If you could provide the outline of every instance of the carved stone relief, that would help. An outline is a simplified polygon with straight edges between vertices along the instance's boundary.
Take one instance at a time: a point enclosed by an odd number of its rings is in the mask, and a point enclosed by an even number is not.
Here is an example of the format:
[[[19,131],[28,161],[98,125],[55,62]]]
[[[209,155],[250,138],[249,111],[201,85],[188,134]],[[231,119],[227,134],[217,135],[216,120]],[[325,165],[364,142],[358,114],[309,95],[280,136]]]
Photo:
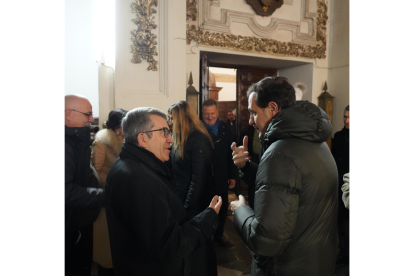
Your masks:
[[[310,12],[310,0],[301,0],[300,21],[272,18],[267,26],[260,25],[255,18],[255,14],[225,9],[220,9],[221,15],[221,20],[213,19],[210,13],[210,7],[220,7],[220,0],[205,1],[199,0],[198,9],[198,23],[187,22],[187,45],[192,41],[209,46],[225,47],[237,50],[248,51],[253,51],[303,57],[308,58],[326,58],[326,43],[327,3],[323,0],[317,0],[317,12]],[[232,34],[230,26],[235,23],[245,24],[255,36],[244,36]],[[290,42],[274,40],[269,37],[278,30],[288,31],[292,33],[292,38]],[[301,25],[307,26],[307,32],[301,32]],[[285,1],[284,5],[292,6],[292,1]]]
[[[151,33],[151,30],[156,29],[157,25],[155,24],[153,15],[157,11],[151,7],[154,6],[158,6],[158,0],[135,0],[135,2],[131,4],[132,12],[136,13],[137,17],[138,18],[131,20],[136,24],[138,29],[131,31],[133,44],[132,45],[131,50],[133,54],[132,63],[141,63],[144,58],[149,64],[148,70],[158,71],[157,65],[158,61],[154,60],[153,56],[157,56],[158,55],[156,47],[157,43],[156,40],[157,36]]]

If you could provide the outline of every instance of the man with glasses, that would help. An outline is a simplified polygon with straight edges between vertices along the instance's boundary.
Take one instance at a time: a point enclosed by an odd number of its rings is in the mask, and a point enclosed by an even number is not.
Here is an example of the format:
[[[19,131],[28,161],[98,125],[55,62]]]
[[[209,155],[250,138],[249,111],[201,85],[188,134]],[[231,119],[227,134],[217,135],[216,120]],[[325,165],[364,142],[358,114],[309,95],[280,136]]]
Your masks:
[[[296,101],[294,88],[285,77],[267,77],[254,84],[247,90],[248,106],[250,113],[249,122],[257,131],[262,144],[260,163],[251,162],[247,149],[248,137],[244,136],[243,145],[237,148],[234,142],[232,146],[234,163],[239,167],[241,179],[255,186],[254,210],[248,206],[243,196],[239,195],[239,200],[231,202],[231,209],[234,213],[234,226],[253,255],[252,268],[252,275],[283,275],[287,276],[302,275],[311,276],[334,275],[337,246],[337,233],[336,228],[338,200],[337,195],[337,184],[338,178],[334,159],[325,141],[330,137],[331,125],[328,115],[319,107],[306,101]]]
[[[219,227],[214,236],[214,242],[220,246],[230,249],[235,248],[235,244],[224,234],[224,227],[227,216],[228,204],[228,192],[229,186],[235,186],[235,171],[231,153],[230,146],[233,141],[231,139],[231,132],[228,124],[218,119],[218,114],[217,103],[213,100],[209,99],[203,102],[202,115],[204,124],[210,135],[214,144],[213,161],[213,177],[214,177],[216,193],[222,197],[223,201],[223,208],[221,208],[219,215]]]
[[[130,110],[122,121],[122,128],[124,135],[124,143],[119,157],[113,165],[107,177],[105,201],[112,257],[115,275],[189,275],[189,257],[192,251],[207,240],[213,233],[219,224],[217,215],[221,206],[221,199],[216,195],[205,210],[187,222],[187,213],[179,197],[174,190],[168,168],[164,162],[168,161],[173,142],[167,122],[167,115],[159,109],[148,107],[143,107]],[[193,276],[198,273],[193,271]]]
[[[67,273],[79,275],[90,274],[92,258],[92,224],[98,213],[93,211],[98,210],[103,205],[104,197],[104,190],[101,188],[91,188],[91,180],[96,179],[96,172],[90,164],[91,153],[90,146],[90,129],[88,125],[93,122],[92,107],[88,99],[79,95],[67,95],[65,98],[65,269]]]

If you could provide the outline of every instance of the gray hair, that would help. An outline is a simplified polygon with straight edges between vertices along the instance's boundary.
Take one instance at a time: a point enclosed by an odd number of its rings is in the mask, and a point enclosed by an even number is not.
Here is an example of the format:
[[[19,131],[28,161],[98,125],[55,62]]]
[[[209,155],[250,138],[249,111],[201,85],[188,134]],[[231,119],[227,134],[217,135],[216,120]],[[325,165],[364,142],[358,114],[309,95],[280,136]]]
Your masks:
[[[124,135],[124,143],[130,144],[138,146],[138,142],[137,137],[140,133],[151,130],[154,125],[150,118],[151,115],[159,116],[163,118],[167,121],[167,117],[165,113],[161,110],[156,108],[148,107],[139,107],[141,108],[136,108],[128,112],[126,116],[122,120],[122,124],[121,124]],[[147,132],[148,137],[151,138],[152,136],[152,132]]]

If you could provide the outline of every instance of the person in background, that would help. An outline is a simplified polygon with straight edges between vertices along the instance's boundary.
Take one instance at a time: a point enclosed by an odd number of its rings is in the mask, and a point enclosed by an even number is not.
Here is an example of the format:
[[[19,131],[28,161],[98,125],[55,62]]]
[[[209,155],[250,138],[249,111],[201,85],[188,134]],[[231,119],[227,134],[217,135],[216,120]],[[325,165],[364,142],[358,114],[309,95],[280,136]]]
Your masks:
[[[89,124],[93,122],[92,107],[88,99],[80,95],[66,95],[65,100],[65,209],[65,272],[72,275],[90,275],[92,259],[92,224],[104,202],[104,191],[102,188],[90,187],[99,185],[96,172],[90,162],[91,157],[90,142],[90,131]]]
[[[337,217],[337,173],[334,160],[326,142],[331,132],[331,125],[328,115],[319,107],[306,101],[296,102],[294,88],[285,77],[267,77],[249,87],[247,93],[250,116],[249,123],[257,129],[262,143],[262,152],[259,164],[249,161],[249,154],[247,150],[248,138],[244,138],[243,145],[237,148],[234,142],[232,146],[234,163],[238,166],[241,172],[241,178],[247,182],[255,183],[255,195],[254,210],[247,205],[243,196],[239,194],[239,200],[231,202],[231,209],[234,213],[234,227],[252,253],[252,276],[261,275],[279,275],[290,276],[303,275],[310,276],[333,275],[335,267],[335,257],[337,241],[336,221]]]
[[[127,111],[121,108],[118,108],[111,111],[106,122],[106,128],[99,131],[95,136],[95,140],[92,145],[92,150],[91,161],[96,170],[103,185],[103,189],[106,181],[107,174],[120,153],[124,138],[121,125],[122,118],[127,114]],[[98,276],[114,275],[111,255],[107,222],[105,208],[102,208],[96,220],[93,225],[93,261],[98,264]]]
[[[233,142],[236,141],[236,109],[232,110],[229,110],[228,113],[228,118],[227,123],[229,124],[231,133],[231,139],[229,139]]]
[[[208,207],[190,220],[181,200],[174,189],[170,174],[165,162],[169,160],[173,140],[170,134],[166,114],[159,109],[148,107],[141,107],[129,111],[122,121],[122,128],[124,135],[124,142],[120,155],[111,168],[106,180],[105,203],[114,271],[115,275],[126,275],[130,276],[145,275],[161,276],[166,275],[188,275],[190,267],[189,258],[193,251],[199,247],[210,238],[218,225],[218,213],[223,202],[218,196],[214,196]]]
[[[220,211],[219,216],[219,227],[215,233],[213,241],[219,245],[219,246],[231,249],[235,247],[234,243],[224,234],[224,227],[227,216],[228,204],[228,192],[229,186],[235,185],[235,171],[231,153],[230,146],[233,141],[231,141],[231,134],[228,123],[218,120],[218,112],[217,103],[213,100],[209,99],[205,101],[204,100],[202,110],[203,121],[214,144],[213,161],[213,173],[215,184],[216,193],[223,199],[223,206]]]
[[[214,182],[212,174],[212,166],[213,144],[209,135],[204,125],[200,120],[191,106],[186,101],[180,101],[170,106],[168,110],[169,121],[173,123],[173,136],[174,142],[168,163],[171,167],[171,171],[173,175],[173,184],[187,212],[187,219],[190,220],[205,209],[208,205],[212,197],[215,195]],[[213,244],[211,239],[207,239],[209,240],[191,253],[190,259],[191,271],[190,275],[199,276],[205,275],[210,276],[217,275],[217,262]]]
[[[349,172],[349,136],[350,110],[349,105],[345,107],[343,119],[344,125],[343,130],[336,132],[332,141],[332,146],[331,151],[334,158],[337,166],[338,176],[339,179],[337,184],[338,194],[338,202],[342,201],[342,192],[341,188],[343,183],[342,180],[345,174]],[[337,259],[337,264],[341,264],[348,265],[349,263],[349,209],[345,208],[344,204],[339,204],[338,209],[338,226],[339,248],[339,253]]]

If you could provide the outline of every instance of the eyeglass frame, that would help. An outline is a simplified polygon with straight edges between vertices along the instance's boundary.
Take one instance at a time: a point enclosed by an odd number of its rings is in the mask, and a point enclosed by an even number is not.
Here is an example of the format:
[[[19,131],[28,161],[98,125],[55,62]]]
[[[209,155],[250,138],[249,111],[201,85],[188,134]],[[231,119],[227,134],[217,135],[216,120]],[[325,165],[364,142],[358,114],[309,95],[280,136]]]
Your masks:
[[[158,131],[163,131],[164,137],[167,138],[168,138],[170,134],[172,137],[172,132],[169,128],[165,127],[158,129],[154,130],[146,131],[142,132],[144,133]]]
[[[93,119],[93,113],[88,114],[90,113],[85,113],[72,109],[71,110],[82,114],[88,117],[88,120],[91,116]]]

